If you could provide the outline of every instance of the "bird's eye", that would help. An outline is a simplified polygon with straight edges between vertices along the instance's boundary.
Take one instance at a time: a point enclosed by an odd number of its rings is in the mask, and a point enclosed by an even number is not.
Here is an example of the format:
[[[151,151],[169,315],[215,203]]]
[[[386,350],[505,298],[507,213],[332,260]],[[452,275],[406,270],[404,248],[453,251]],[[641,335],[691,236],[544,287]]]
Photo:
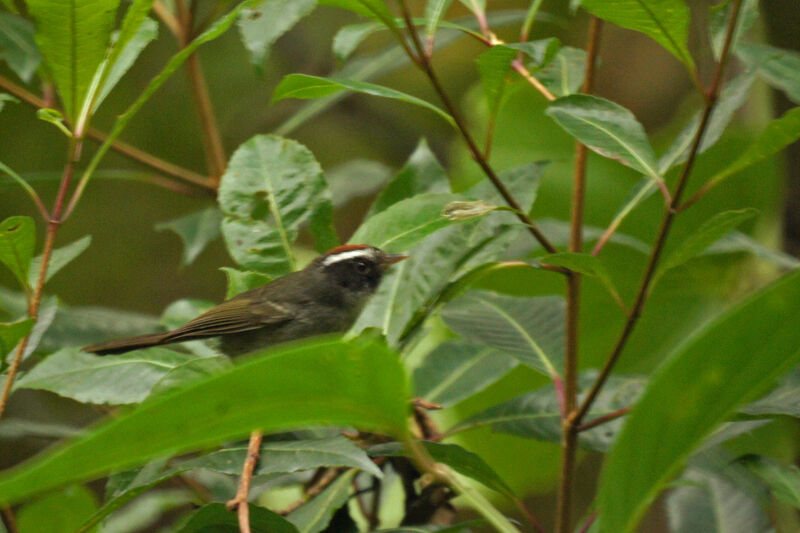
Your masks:
[[[368,272],[369,268],[367,263],[363,261],[357,261],[355,264],[355,268],[357,272],[361,274],[365,274]]]

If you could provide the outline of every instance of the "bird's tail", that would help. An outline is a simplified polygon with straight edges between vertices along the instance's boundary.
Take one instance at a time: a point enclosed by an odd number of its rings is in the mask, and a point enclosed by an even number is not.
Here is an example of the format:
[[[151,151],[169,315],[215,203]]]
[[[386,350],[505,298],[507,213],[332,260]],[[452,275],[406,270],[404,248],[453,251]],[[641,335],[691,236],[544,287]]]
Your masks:
[[[119,354],[134,350],[171,343],[175,341],[170,332],[163,332],[110,341],[90,346],[84,347],[82,351],[93,353],[100,355]]]

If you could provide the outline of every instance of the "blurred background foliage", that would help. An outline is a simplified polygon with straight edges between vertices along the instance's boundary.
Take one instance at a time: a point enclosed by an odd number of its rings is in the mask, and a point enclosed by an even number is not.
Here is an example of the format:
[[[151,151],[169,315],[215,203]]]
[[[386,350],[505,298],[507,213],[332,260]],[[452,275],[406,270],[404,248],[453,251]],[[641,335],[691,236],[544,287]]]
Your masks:
[[[320,162],[334,188],[349,197],[348,189],[370,190],[403,165],[423,136],[445,167],[455,190],[482,178],[461,141],[443,121],[425,110],[390,100],[352,95],[290,131],[280,129],[308,101],[286,100],[270,104],[271,92],[284,75],[296,72],[325,76],[339,67],[329,46],[339,28],[358,19],[344,11],[320,6],[274,45],[262,69],[254,69],[235,29],[199,51],[227,155],[253,135],[278,131],[307,145]],[[187,197],[139,179],[153,172],[110,151],[72,219],[58,233],[61,246],[91,233],[93,245],[54,279],[48,290],[69,306],[105,306],[156,316],[179,297],[222,301],[226,284],[221,267],[234,265],[219,238],[190,265],[181,266],[182,245],[174,233],[156,229],[157,225],[214,204],[214,198],[200,191]],[[620,372],[646,373],[697,325],[774,275],[774,268],[741,253],[738,261],[709,254],[660,281],[619,367]],[[646,37],[609,24],[603,37],[595,92],[632,110],[654,140],[656,151],[662,151],[699,103],[679,61]],[[770,247],[800,250],[800,171],[797,143],[786,152],[737,174],[678,219],[668,247],[676,244],[702,221],[722,210],[756,207],[761,215],[740,229]],[[518,79],[503,99],[490,161],[500,170],[532,161],[549,160],[533,211],[535,218],[569,219],[574,140],[544,114],[545,99]],[[185,74],[180,70],[156,93],[123,133],[123,141],[205,175],[205,158]],[[50,205],[64,160],[64,138],[53,126],[36,119],[34,108],[8,103],[0,115],[0,159],[32,182]],[[517,492],[548,499],[559,468],[559,446],[493,433],[484,427],[459,436],[468,448],[484,457]],[[757,80],[754,92],[720,142],[698,159],[689,194],[751,141],[769,119],[787,107],[786,99]],[[433,56],[444,83],[477,132],[485,131],[487,114],[474,62],[485,46],[464,36]],[[590,153],[586,225],[604,228],[640,178],[634,171]],[[581,333],[582,365],[599,367],[614,341],[624,317],[603,311],[614,303],[594,279],[586,279]],[[162,25],[159,34],[109,97],[92,124],[107,131],[117,116],[177,49],[177,42]],[[751,31],[754,38],[797,51],[800,47],[800,3],[790,0],[761,2],[762,17]],[[439,416],[443,427],[547,381],[541,375],[520,366],[493,386]],[[23,391],[12,398],[9,416],[39,417],[42,421],[71,419],[77,426],[95,414],[70,402],[42,392]],[[532,38],[556,36],[567,45],[583,48],[588,17],[570,15],[566,1],[545,0],[541,11],[551,16],[535,23]],[[786,420],[739,439],[741,452],[760,452],[789,459],[796,455],[797,424]],[[630,300],[647,256],[612,242],[608,258],[624,299]],[[651,243],[661,216],[661,197],[654,195],[625,221],[620,232]],[[375,81],[436,103],[437,97],[419,71],[406,64]],[[704,33],[707,1],[690,1],[694,24],[690,45],[707,80],[713,63]],[[368,193],[337,204],[334,221],[343,242],[356,229],[373,197]],[[0,216],[36,215],[24,194],[4,180],[0,189]],[[3,468],[31,454],[47,440],[26,438],[0,459]],[[545,272],[533,272],[535,294],[561,292],[561,281]],[[520,290],[500,273],[482,280],[483,287],[518,295]],[[382,50],[391,43],[385,31],[370,37],[357,53],[365,55]],[[489,1],[491,10],[527,9],[524,0]],[[590,455],[577,478],[590,481],[598,460]],[[517,25],[497,29],[500,37],[515,42]],[[466,17],[467,9],[454,2],[449,18]],[[370,173],[354,172],[353,160],[365,161]],[[582,508],[594,490],[581,490],[578,506]],[[13,286],[13,278],[3,270],[0,285]],[[15,78],[5,64],[0,64],[0,76]],[[652,338],[662,339],[653,351]],[[656,512],[650,527],[661,521]],[[310,238],[300,238],[311,250]]]

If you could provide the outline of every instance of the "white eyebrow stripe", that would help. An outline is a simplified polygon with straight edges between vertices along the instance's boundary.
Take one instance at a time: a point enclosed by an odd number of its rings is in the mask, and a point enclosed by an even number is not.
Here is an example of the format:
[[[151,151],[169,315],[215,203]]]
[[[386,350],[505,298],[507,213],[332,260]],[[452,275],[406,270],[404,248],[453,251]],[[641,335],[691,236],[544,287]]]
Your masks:
[[[361,249],[339,252],[326,257],[322,262],[323,266],[328,266],[336,262],[361,257],[372,259],[375,257],[373,250],[368,248],[364,249]]]

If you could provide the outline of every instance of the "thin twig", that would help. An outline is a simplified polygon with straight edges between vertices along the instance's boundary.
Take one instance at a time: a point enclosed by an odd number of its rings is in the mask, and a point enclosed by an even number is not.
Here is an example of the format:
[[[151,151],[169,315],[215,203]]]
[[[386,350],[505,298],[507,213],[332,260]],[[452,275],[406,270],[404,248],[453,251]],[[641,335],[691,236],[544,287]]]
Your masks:
[[[19,533],[14,515],[11,509],[8,505],[2,505],[2,521],[6,528],[9,533]]]
[[[587,431],[626,415],[631,411],[631,407],[626,407],[599,417],[577,427],[577,431],[580,432]]]
[[[54,246],[56,235],[62,222],[62,216],[65,205],[65,201],[75,167],[80,158],[83,142],[82,136],[77,131],[69,142],[68,157],[53,207],[51,211],[51,216],[48,220],[42,254],[42,260],[39,275],[29,305],[28,314],[35,322],[37,318],[50,259]],[[30,333],[20,341],[14,356],[10,365],[0,400],[0,419],[4,413],[18,369],[30,338]]]
[[[705,132],[723,84],[724,72],[729,55],[730,46],[740,11],[742,0],[735,0],[722,52],[710,86],[707,92],[706,103],[685,165],[676,185],[670,204],[665,213],[650,257],[641,281],[631,313],[624,326],[619,338],[599,375],[571,422],[575,427],[579,426],[608,378],[624,348],[642,312],[657,266],[680,202],[682,194],[687,184]]]
[[[571,272],[567,275],[566,338],[564,392],[565,415],[562,419],[562,451],[563,455],[555,529],[556,533],[567,533],[570,529],[574,470],[577,445],[577,430],[568,421],[575,409],[577,402],[579,357],[578,350],[581,276],[576,272]],[[574,162],[570,241],[569,250],[574,253],[582,253],[583,243],[583,228],[587,161],[588,151],[586,145],[577,142]],[[589,95],[592,90],[602,28],[602,19],[593,16],[590,22],[588,38],[586,67],[581,92]]]
[[[165,174],[212,192],[216,188],[210,185],[207,178],[199,174],[164,160],[121,141],[116,141],[110,145],[112,149],[133,160],[148,166]],[[46,101],[4,77],[0,75],[0,87],[33,107],[40,108],[50,107]],[[107,134],[94,128],[89,128],[86,133],[87,138],[101,142],[105,141]]]
[[[178,40],[184,40],[183,28],[173,13],[165,6],[161,0],[156,0],[153,4],[152,8],[157,17],[165,24],[170,31]]]
[[[305,492],[304,497],[278,512],[278,514],[287,515],[299,508],[310,500],[317,496],[343,473],[345,468],[327,468]]]
[[[417,53],[418,59],[417,63],[426,75],[440,98],[444,106],[453,118],[457,128],[466,142],[471,156],[478,164],[508,205],[515,211],[515,215],[526,225],[529,231],[545,250],[554,254],[557,250],[538,228],[522,207],[516,200],[482,154],[461,116],[460,112],[444,89],[433,67],[429,58],[425,55],[423,45],[413,23],[411,15],[405,0],[398,0],[401,7],[406,25]]]
[[[227,161],[220,133],[211,101],[207,83],[199,59],[198,53],[194,52],[186,59],[186,71],[200,125],[210,184],[216,187],[225,170]],[[178,12],[178,17],[182,30],[179,40],[181,47],[187,47],[193,38],[192,29],[193,16],[183,0],[177,0],[175,4]]]
[[[237,512],[239,527],[241,533],[250,533],[249,508],[248,499],[254,470],[259,459],[260,453],[260,448],[263,436],[262,432],[254,430],[251,434],[245,459],[243,465],[238,488],[235,497],[226,503],[226,507],[230,510],[236,508]]]
[[[555,95],[544,86],[539,80],[534,77],[519,58],[512,60],[511,66],[515,70],[530,84],[537,90],[549,101],[553,101],[556,99]]]

